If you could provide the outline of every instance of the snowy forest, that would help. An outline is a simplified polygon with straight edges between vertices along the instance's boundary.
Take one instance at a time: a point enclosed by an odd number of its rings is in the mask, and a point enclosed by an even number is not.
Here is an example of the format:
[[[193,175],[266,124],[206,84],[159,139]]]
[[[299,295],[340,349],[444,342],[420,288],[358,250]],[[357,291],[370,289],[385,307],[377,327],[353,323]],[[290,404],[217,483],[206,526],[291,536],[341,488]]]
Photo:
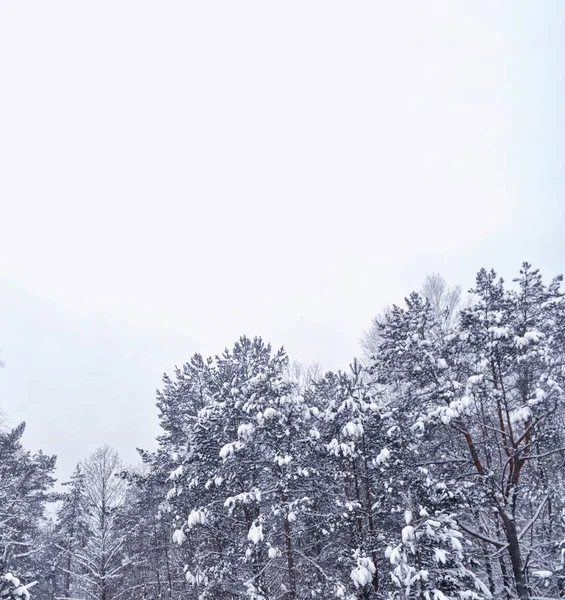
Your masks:
[[[565,597],[565,304],[560,277],[549,280],[525,263],[515,279],[506,282],[493,271],[480,270],[468,295],[448,286],[440,276],[428,276],[421,290],[377,315],[361,341],[359,357],[341,371],[324,373],[319,366],[301,366],[260,338],[241,337],[233,347],[210,359],[197,354],[164,378],[156,399],[161,430],[155,452],[139,450],[139,464],[127,467],[108,445],[81,461],[61,492],[55,485],[56,457],[25,449],[24,424],[0,430],[0,597],[4,600],[120,600],[266,600],[416,598],[423,600],[463,600]]]

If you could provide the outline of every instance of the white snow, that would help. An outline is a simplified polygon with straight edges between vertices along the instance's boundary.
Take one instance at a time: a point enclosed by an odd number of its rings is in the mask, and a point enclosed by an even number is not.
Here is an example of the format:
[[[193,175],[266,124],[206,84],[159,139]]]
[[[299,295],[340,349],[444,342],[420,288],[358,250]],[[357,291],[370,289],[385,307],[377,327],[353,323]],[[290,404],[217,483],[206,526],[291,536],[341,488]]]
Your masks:
[[[352,438],[360,437],[364,432],[363,426],[361,424],[357,424],[353,422],[348,422],[343,429],[343,435],[347,437],[354,437]]]
[[[447,559],[448,552],[446,550],[438,548],[434,548],[434,557],[436,561],[436,562],[445,564]]]
[[[357,567],[351,571],[350,576],[356,588],[361,587],[371,583],[373,574],[376,572],[376,568],[370,557],[359,557],[357,560]]]
[[[496,339],[500,339],[507,338],[509,334],[508,329],[505,327],[494,326],[489,328],[489,331],[493,334],[493,338]]]
[[[205,512],[201,510],[192,510],[188,517],[187,523],[189,528],[191,528],[195,525],[200,524],[206,524],[207,518]]]
[[[544,579],[546,579],[552,577],[553,573],[551,571],[545,570],[541,570],[537,571],[534,571],[532,574],[537,577]]]
[[[172,471],[169,477],[169,479],[173,481],[176,480],[182,476],[184,469],[183,465],[179,465],[176,469]]]
[[[532,414],[530,407],[523,407],[510,413],[510,419],[511,423],[523,423],[527,421],[531,418]]]
[[[270,419],[275,417],[279,414],[275,409],[271,407],[267,407],[263,413],[263,417],[266,419]]]
[[[225,444],[220,450],[219,454],[220,458],[226,459],[233,456],[236,451],[244,447],[243,443],[239,442],[230,442],[232,443]]]
[[[415,534],[414,529],[411,525],[406,525],[402,530],[402,543],[407,544],[415,538]]]
[[[391,564],[396,564],[400,562],[401,558],[400,547],[394,547],[388,546],[385,552],[385,557],[389,559]]]
[[[182,546],[183,542],[185,541],[186,537],[182,529],[178,529],[174,531],[172,539],[173,543],[178,544],[176,545]]]
[[[187,570],[185,576],[187,582],[194,586],[200,585],[204,585],[204,586],[208,584],[208,578],[205,573],[198,570],[193,574],[191,571]]]
[[[249,423],[244,423],[246,424],[241,424],[238,428],[238,438],[246,441],[252,438],[254,431],[255,433],[255,428],[253,424]]]
[[[262,541],[263,541],[264,537],[262,528],[262,524],[256,524],[256,522],[253,522],[250,528],[247,536],[248,540],[255,544],[257,544]]]
[[[390,457],[390,452],[387,447],[384,447],[379,453],[375,459],[375,463],[378,465],[386,464],[388,460]]]

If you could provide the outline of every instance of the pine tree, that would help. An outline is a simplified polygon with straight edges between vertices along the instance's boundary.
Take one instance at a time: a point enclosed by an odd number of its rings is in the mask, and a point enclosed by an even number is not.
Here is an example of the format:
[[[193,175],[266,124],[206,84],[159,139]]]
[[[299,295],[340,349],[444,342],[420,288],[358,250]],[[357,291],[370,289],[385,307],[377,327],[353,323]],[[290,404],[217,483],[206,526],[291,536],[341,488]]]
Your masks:
[[[26,425],[23,423],[16,428],[0,433],[0,597],[5,598],[28,597],[28,590],[37,585],[41,585],[40,573],[41,567],[34,558],[40,548],[36,543],[41,536],[41,526],[43,522],[46,503],[56,498],[51,492],[54,481],[55,457],[46,455],[41,452],[33,454],[23,448],[22,438]]]
[[[330,527],[332,545],[334,549],[334,570],[339,583],[336,588],[344,593],[347,589],[363,598],[372,598],[380,593],[380,582],[379,567],[383,553],[382,538],[378,530],[375,509],[378,481],[378,467],[387,455],[383,431],[382,406],[360,364],[354,360],[349,373],[329,374],[312,390],[322,411],[322,433],[321,438],[326,456],[327,472],[325,484],[330,486],[332,497],[331,518],[327,523]]]
[[[382,327],[381,355],[374,360],[373,370],[379,381],[400,391],[405,406],[411,407],[412,428],[426,432],[430,440],[424,453],[429,464],[440,465],[445,477],[452,478],[467,466],[470,470],[464,481],[457,476],[460,485],[467,484],[468,520],[461,516],[458,521],[460,527],[498,551],[500,575],[506,593],[526,598],[530,595],[528,565],[524,558],[525,533],[543,523],[543,505],[559,495],[549,482],[543,465],[556,460],[564,448],[561,429],[547,415],[563,416],[562,350],[559,346],[563,324],[563,298],[559,290],[559,279],[545,287],[538,272],[525,263],[515,289],[508,290],[494,272],[479,271],[472,306],[461,312],[460,319],[451,331],[439,337],[429,305],[415,293],[408,299],[406,310],[395,307]],[[492,581],[493,564],[485,559],[483,567]],[[530,487],[527,481],[539,483]]]
[[[59,551],[58,558],[56,565],[62,576],[61,594],[65,598],[71,598],[71,592],[73,584],[77,587],[73,574],[77,567],[75,556],[82,551],[88,541],[89,533],[87,521],[87,513],[85,479],[81,465],[79,463],[68,482],[62,483],[65,488],[61,504],[56,514],[56,525],[54,535],[56,546]]]
[[[404,521],[400,536],[387,549],[385,554],[391,563],[390,578],[397,589],[390,594],[393,598],[423,598],[427,600],[460,600],[490,598],[492,594],[470,567],[474,566],[465,553],[470,541],[466,540],[456,521],[457,515],[450,513],[450,508],[458,508],[461,504],[454,493],[444,483],[434,481],[427,468],[421,468],[411,474],[411,486],[403,491]]]

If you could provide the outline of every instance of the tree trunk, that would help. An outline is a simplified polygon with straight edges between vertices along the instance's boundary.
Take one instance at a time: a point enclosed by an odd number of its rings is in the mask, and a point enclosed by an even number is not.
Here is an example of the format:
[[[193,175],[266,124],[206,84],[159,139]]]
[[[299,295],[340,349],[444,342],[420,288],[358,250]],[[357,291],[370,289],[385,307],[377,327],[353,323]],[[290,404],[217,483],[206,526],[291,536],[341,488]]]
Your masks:
[[[372,498],[370,486],[370,480],[365,442],[365,438],[363,435],[363,461],[364,469],[365,491],[365,509],[367,514],[369,533],[369,539],[371,556],[375,569],[372,579],[372,585],[375,592],[378,593],[379,589],[379,574],[377,553],[375,549],[375,538],[376,534],[374,526],[373,515]]]
[[[295,600],[296,596],[296,578],[294,562],[294,557],[292,540],[290,523],[288,519],[288,514],[285,514],[284,521],[284,530],[288,577],[289,589],[286,596],[289,600]],[[282,500],[284,506],[287,501],[286,494],[282,493]]]
[[[518,597],[525,600],[529,599],[530,595],[524,571],[522,556],[515,524],[513,520],[509,519],[507,515],[502,515],[504,528],[508,545],[508,552],[510,557],[516,590]]]

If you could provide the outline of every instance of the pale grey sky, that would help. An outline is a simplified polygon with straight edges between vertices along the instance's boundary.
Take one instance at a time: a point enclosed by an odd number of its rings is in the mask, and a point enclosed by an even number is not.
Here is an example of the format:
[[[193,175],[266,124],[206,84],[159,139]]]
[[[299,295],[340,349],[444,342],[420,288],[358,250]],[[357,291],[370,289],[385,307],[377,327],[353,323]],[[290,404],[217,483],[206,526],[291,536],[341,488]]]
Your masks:
[[[27,445],[60,455],[60,476],[67,477],[74,464],[104,442],[115,446],[126,460],[134,460],[134,446],[151,447],[158,428],[153,396],[162,375],[197,352],[217,353],[245,332],[285,346],[292,358],[337,370],[359,352],[358,339],[375,313],[419,286],[427,272],[441,271],[450,282],[469,286],[478,267],[491,265],[510,278],[526,258],[550,275],[565,270],[563,181],[565,149],[564,114],[565,4],[561,1],[429,1],[146,2],[141,0],[0,2],[0,348],[6,367],[0,374],[0,406],[14,422],[28,421]]]

